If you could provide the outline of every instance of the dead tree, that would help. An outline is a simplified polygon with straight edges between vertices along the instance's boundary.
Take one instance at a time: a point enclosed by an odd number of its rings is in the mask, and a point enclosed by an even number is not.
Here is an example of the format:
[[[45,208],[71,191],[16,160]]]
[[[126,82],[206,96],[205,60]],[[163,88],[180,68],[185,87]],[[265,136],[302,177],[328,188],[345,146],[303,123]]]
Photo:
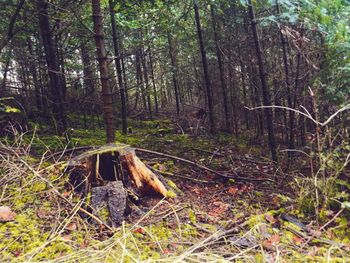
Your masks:
[[[129,193],[134,199],[144,195],[152,193],[166,198],[168,190],[162,182],[136,155],[134,149],[124,144],[113,143],[85,152],[70,160],[67,167],[67,172],[69,175],[69,181],[75,191],[86,197],[92,192],[91,208],[98,209],[104,200],[107,204],[112,223],[116,225],[120,224],[124,217],[124,214],[127,208],[127,197]]]

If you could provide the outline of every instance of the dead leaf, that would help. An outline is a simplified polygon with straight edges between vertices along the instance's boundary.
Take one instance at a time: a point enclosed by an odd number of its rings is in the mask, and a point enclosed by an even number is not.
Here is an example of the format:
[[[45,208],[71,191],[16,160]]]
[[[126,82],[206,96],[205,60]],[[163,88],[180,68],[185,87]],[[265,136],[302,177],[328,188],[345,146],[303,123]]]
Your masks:
[[[280,236],[278,235],[273,235],[268,239],[263,241],[263,244],[262,244],[266,249],[271,250],[275,250],[275,248],[280,242]]]
[[[144,234],[145,232],[146,231],[142,228],[137,228],[132,231],[135,233]]]
[[[64,241],[68,241],[72,240],[72,236],[69,234],[67,235],[62,236],[62,238]]]
[[[166,248],[164,249],[163,250],[163,254],[167,255],[171,254],[171,250],[167,248]]]
[[[294,235],[293,238],[294,243],[297,245],[301,245],[303,243],[303,239],[299,237]]]
[[[276,223],[276,219],[271,215],[270,214],[266,214],[265,217],[265,218],[268,222],[272,224]]]
[[[72,191],[66,191],[62,193],[62,196],[68,198],[70,196],[71,192]]]
[[[83,248],[87,248],[90,242],[88,241],[90,240],[84,239],[83,243],[82,243],[78,246],[83,249]]]
[[[66,229],[70,231],[74,231],[77,230],[77,226],[76,223],[71,223],[67,225]]]
[[[50,218],[50,211],[49,211],[46,209],[42,208],[41,210],[41,208],[36,211],[36,215],[41,219],[46,219]]]
[[[197,195],[201,194],[201,191],[197,188],[192,188],[192,192],[196,193]]]
[[[217,216],[223,213],[228,209],[230,205],[226,203],[219,201],[215,201],[217,202],[213,202],[214,207],[215,206],[208,214],[211,216]]]
[[[10,207],[6,206],[1,206],[0,209],[0,222],[6,222],[13,221],[16,215],[16,213],[11,210]]]
[[[240,190],[236,187],[232,186],[233,187],[229,187],[227,191],[229,193],[235,196],[239,191]]]

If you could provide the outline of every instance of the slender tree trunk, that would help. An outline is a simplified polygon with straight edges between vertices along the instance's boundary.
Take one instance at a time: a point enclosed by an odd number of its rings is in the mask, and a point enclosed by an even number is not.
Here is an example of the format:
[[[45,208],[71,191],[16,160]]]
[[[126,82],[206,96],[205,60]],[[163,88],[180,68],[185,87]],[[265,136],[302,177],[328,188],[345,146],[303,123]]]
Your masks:
[[[129,102],[128,91],[128,87],[127,82],[128,84],[126,73],[125,64],[124,60],[127,58],[122,57],[121,60],[123,76],[123,81],[125,93],[126,106],[127,110],[126,110],[128,114],[129,108]]]
[[[49,87],[51,92],[52,110],[57,132],[61,136],[66,129],[66,121],[64,108],[63,101],[64,98],[60,79],[61,79],[60,73],[61,74],[58,61],[57,55],[55,51],[55,45],[54,45],[51,31],[50,27],[48,9],[48,2],[45,0],[37,0],[37,6],[39,13],[39,25],[44,48],[45,53],[45,57],[48,70],[49,82]]]
[[[142,55],[141,60],[143,69],[144,77],[144,82],[146,95],[148,111],[149,111],[149,116],[151,120],[153,119],[152,108],[150,95],[149,86],[148,69],[146,63],[146,56],[144,48],[142,48]]]
[[[83,96],[84,94],[82,106],[84,117],[84,126],[87,127],[86,120],[87,120],[86,113],[93,103],[95,96],[95,77],[94,73],[92,69],[92,60],[90,56],[88,47],[86,43],[82,43],[80,49],[81,53],[81,57],[83,65]],[[92,118],[92,126],[94,129],[94,118]],[[90,98],[91,102],[87,100],[89,100]]]
[[[83,74],[84,78],[83,82],[84,88],[84,92],[85,96],[87,96],[91,98],[93,98],[95,94],[95,87],[94,82],[95,77],[93,73],[92,64],[92,60],[90,56],[88,46],[84,43],[82,43],[80,48],[82,61],[83,63]]]
[[[209,118],[210,128],[210,132],[214,134],[216,130],[214,116],[213,107],[213,103],[211,85],[209,75],[207,60],[206,53],[203,40],[202,31],[200,20],[199,11],[198,7],[197,0],[194,0],[193,4],[194,8],[195,18],[197,30],[198,41],[202,59],[202,62],[204,77],[206,88],[206,92],[208,104]]]
[[[142,53],[140,48],[139,47],[136,51],[136,56],[135,54],[136,63],[135,61],[136,67],[136,74],[137,84],[138,94],[142,95],[141,96],[142,101],[144,110],[146,111],[147,109],[147,105],[145,93],[144,88],[141,64],[141,57]],[[135,108],[137,107],[138,97],[137,95],[135,102]]]
[[[283,54],[284,71],[285,75],[285,81],[287,92],[287,100],[288,106],[289,108],[293,108],[292,100],[292,96],[290,86],[289,65],[288,60],[287,43],[288,45],[287,40],[283,34],[282,30],[280,28],[280,36]],[[290,149],[294,149],[294,118],[294,112],[290,111],[289,112],[289,129],[288,148]],[[276,0],[276,4],[277,14],[280,14],[280,6],[278,2],[278,0]],[[292,156],[292,151],[288,151],[288,157],[291,158]]]
[[[114,119],[113,108],[113,101],[111,89],[109,85],[109,77],[108,62],[104,39],[103,26],[103,22],[100,4],[100,0],[91,0],[92,5],[94,29],[96,48],[97,58],[99,66],[101,84],[102,88],[102,96],[104,117],[105,121],[106,137],[107,143],[114,142],[115,140],[115,131],[116,131]]]
[[[42,109],[42,95],[40,91],[40,85],[38,79],[37,70],[37,66],[34,59],[35,55],[33,51],[33,47],[31,38],[29,37],[27,40],[27,45],[29,53],[31,57],[30,60],[30,64],[29,69],[31,73],[33,79],[33,83],[35,92],[35,96],[36,106],[39,111],[43,110]]]
[[[270,97],[268,88],[267,83],[267,73],[265,65],[263,59],[263,54],[257,30],[257,24],[254,9],[251,0],[248,0],[248,6],[252,29],[255,45],[256,53],[258,61],[259,71],[261,82],[262,93],[264,106],[270,106]],[[273,127],[273,120],[271,114],[271,109],[265,107],[264,111],[267,123],[268,137],[272,160],[275,162],[278,162],[276,150],[275,137]]]
[[[155,110],[158,115],[159,110],[158,101],[158,99],[156,85],[154,73],[153,62],[151,49],[149,52],[149,62],[151,73],[151,77],[153,85],[153,89],[155,104]]]
[[[177,115],[179,118],[180,110],[180,104],[178,87],[177,76],[177,69],[175,57],[175,52],[174,50],[172,41],[171,36],[169,32],[167,32],[168,43],[170,59],[171,59],[172,75],[174,90],[175,95],[176,109]]]
[[[119,41],[117,33],[117,28],[115,18],[115,13],[114,9],[115,5],[115,1],[113,4],[113,0],[109,0],[109,7],[111,19],[112,34],[114,53],[115,56],[114,60],[117,72],[119,86],[121,105],[122,127],[122,132],[123,134],[127,134],[127,109],[126,105],[125,88],[123,80],[122,69],[121,63],[120,60],[120,48]]]
[[[6,59],[6,62],[4,68],[2,72],[3,72],[3,76],[1,86],[0,93],[0,97],[2,97],[6,95],[6,83],[9,69],[11,61],[12,61],[12,48],[10,48],[9,53]]]
[[[247,107],[248,105],[247,94],[247,90],[245,78],[245,67],[242,60],[242,56],[241,52],[242,52],[240,43],[239,45],[238,43],[239,62],[240,64],[240,70],[242,86],[243,95],[243,99],[244,107]],[[248,109],[244,108],[244,117],[246,129],[247,130],[251,129],[250,128],[248,116]]]
[[[220,41],[218,29],[218,25],[215,13],[214,12],[214,8],[215,7],[211,6],[211,14],[213,30],[214,34],[214,38],[216,50],[216,54],[219,68],[220,78],[221,85],[222,91],[221,90],[222,96],[224,109],[225,119],[225,123],[226,131],[230,131],[231,127],[230,116],[227,97],[227,90],[225,78],[224,73],[225,75],[224,65],[222,57],[220,45]],[[234,108],[236,107],[233,104]],[[237,134],[237,129],[236,132]]]

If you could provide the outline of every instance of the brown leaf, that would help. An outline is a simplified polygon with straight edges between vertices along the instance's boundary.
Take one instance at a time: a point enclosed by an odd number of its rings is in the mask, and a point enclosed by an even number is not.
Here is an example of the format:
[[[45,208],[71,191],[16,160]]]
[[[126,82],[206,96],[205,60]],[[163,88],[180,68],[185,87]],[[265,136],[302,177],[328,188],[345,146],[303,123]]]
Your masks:
[[[227,191],[229,193],[235,196],[238,192],[240,190],[236,187],[232,186],[233,187],[229,187]]]
[[[167,248],[166,248],[164,249],[163,250],[163,254],[167,255],[171,254],[171,250]]]
[[[70,231],[74,231],[77,230],[77,226],[76,223],[69,223],[66,228],[66,229]]]
[[[36,215],[41,219],[46,219],[50,217],[50,211],[49,211],[46,209],[39,209],[36,211]]]
[[[276,223],[276,219],[271,215],[270,214],[266,214],[265,217],[265,218],[268,222],[272,224]]]
[[[218,215],[223,213],[224,212],[228,209],[230,205],[226,203],[220,201],[217,201],[213,202],[213,205],[215,206],[208,214],[211,216],[218,216]]]
[[[68,197],[70,196],[71,192],[72,191],[66,191],[62,193],[62,196],[67,198]]]
[[[137,228],[132,231],[135,233],[144,234],[145,232],[146,231],[142,228]]]
[[[67,235],[62,236],[62,238],[64,241],[68,241],[72,240],[72,236],[69,234]]]
[[[280,240],[280,236],[278,235],[273,235],[268,239],[263,241],[263,244],[262,244],[266,249],[271,250],[275,250],[275,247],[279,244]]]
[[[87,248],[90,242],[88,241],[90,240],[84,239],[83,243],[82,243],[78,246],[81,248]]]
[[[201,194],[201,193],[200,189],[196,188],[192,188],[192,192],[196,193],[197,195]]]
[[[294,235],[293,238],[294,243],[297,245],[301,245],[303,243],[303,239],[299,237]]]
[[[1,206],[0,209],[0,222],[6,222],[13,221],[16,215],[16,213],[11,210],[10,207],[6,206]]]

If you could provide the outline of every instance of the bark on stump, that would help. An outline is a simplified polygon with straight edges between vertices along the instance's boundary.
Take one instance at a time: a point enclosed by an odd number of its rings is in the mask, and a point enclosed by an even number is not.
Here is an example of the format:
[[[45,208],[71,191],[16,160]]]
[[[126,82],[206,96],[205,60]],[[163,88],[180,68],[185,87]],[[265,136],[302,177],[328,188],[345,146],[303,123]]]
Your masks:
[[[67,171],[69,175],[69,180],[75,191],[81,193],[85,196],[92,192],[91,205],[93,210],[93,214],[97,215],[98,210],[104,207],[108,209],[109,213],[109,220],[114,225],[118,225],[122,222],[127,206],[127,193],[134,192],[138,194],[144,195],[152,193],[156,193],[163,197],[167,196],[167,189],[155,174],[137,157],[133,148],[124,144],[113,143],[90,150],[83,153],[74,158],[69,161]]]

